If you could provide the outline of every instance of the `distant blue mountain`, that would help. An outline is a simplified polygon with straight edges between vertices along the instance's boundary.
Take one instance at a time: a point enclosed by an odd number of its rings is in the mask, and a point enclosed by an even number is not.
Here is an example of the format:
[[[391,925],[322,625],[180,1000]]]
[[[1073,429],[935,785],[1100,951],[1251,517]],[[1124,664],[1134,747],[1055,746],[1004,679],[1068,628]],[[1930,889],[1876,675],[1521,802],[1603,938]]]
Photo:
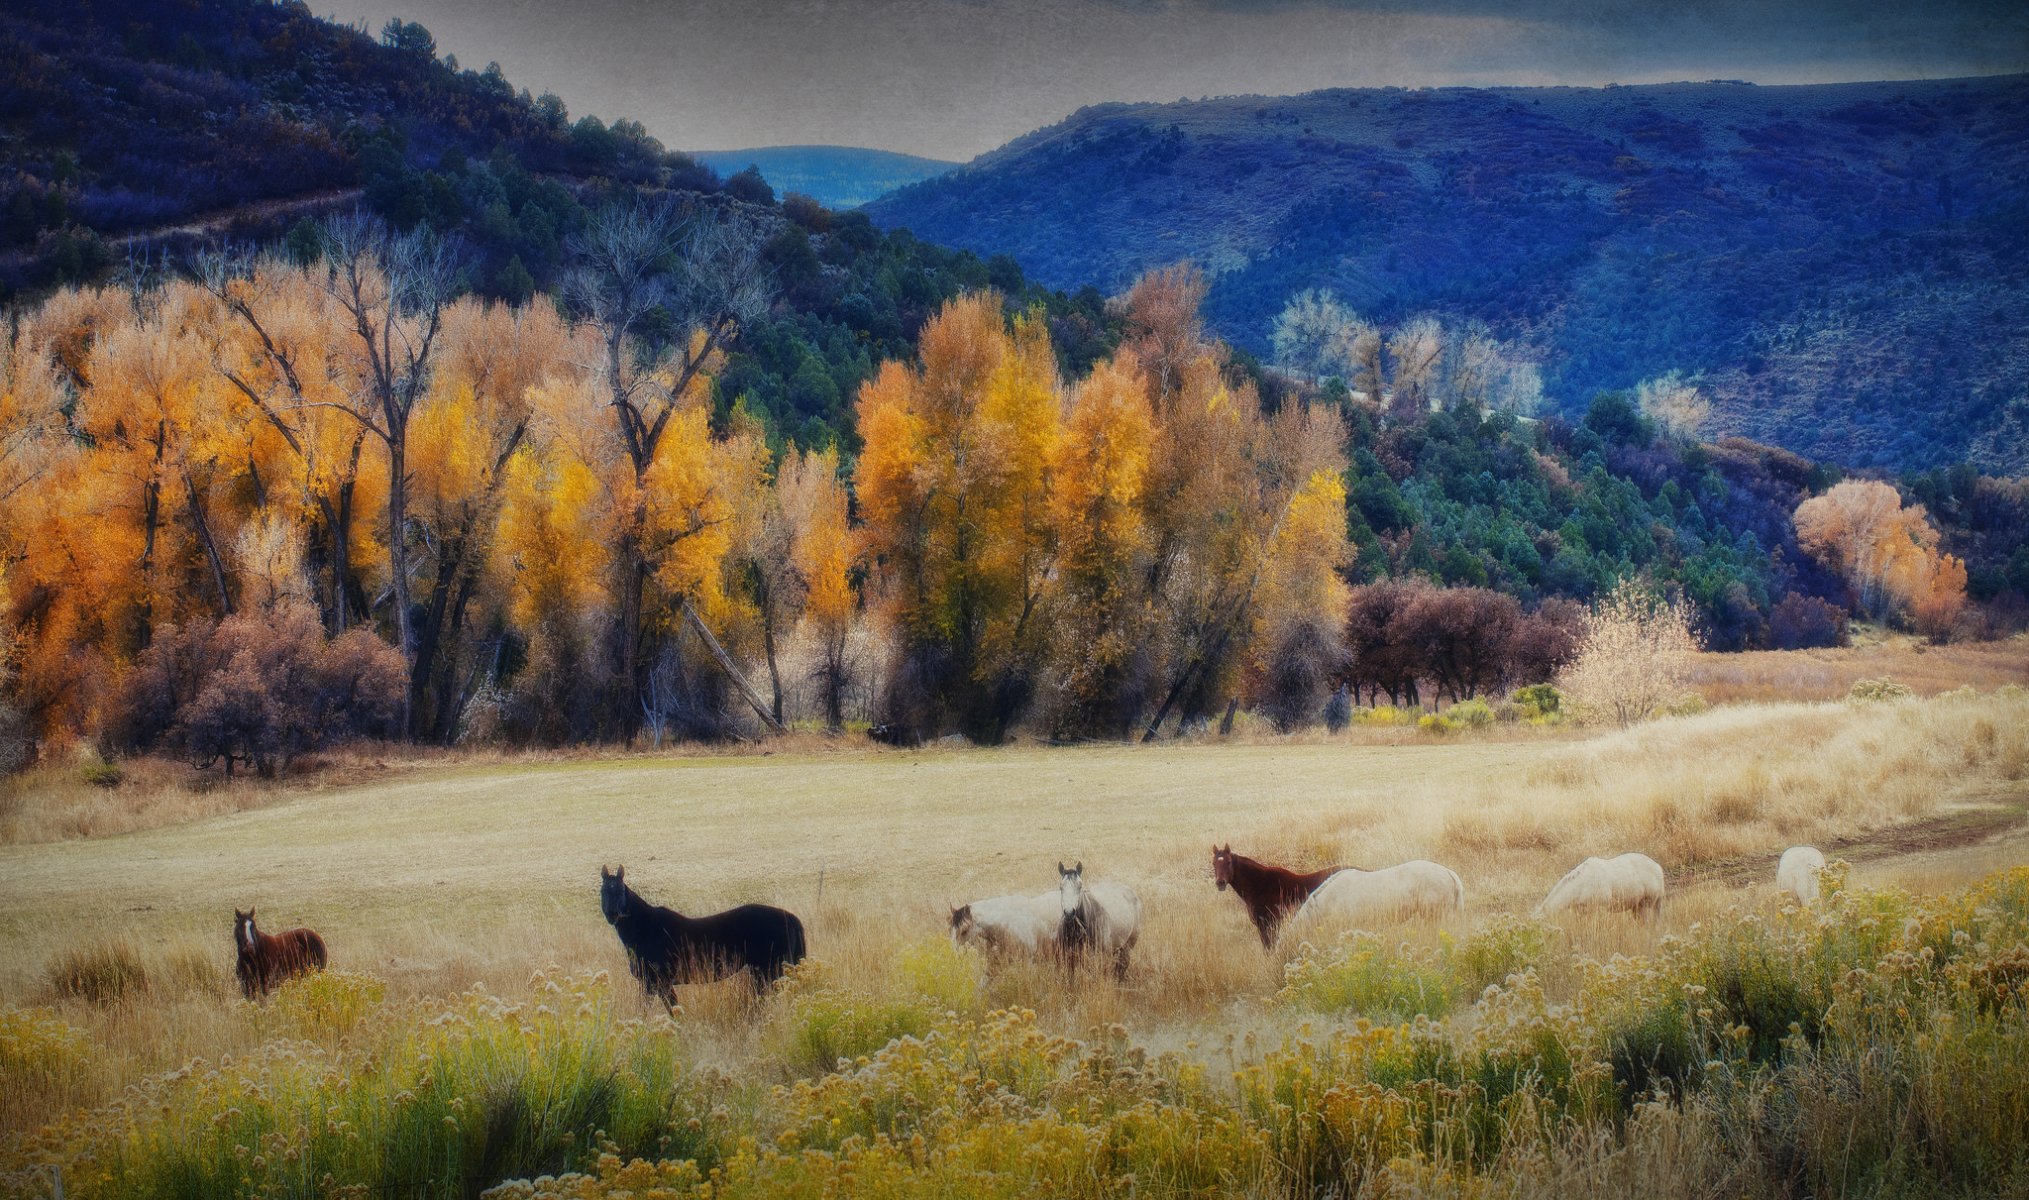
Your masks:
[[[1764,87],[1722,82],[1597,88],[1375,89],[1094,107],[866,207],[877,224],[982,254],[1010,253],[1030,276],[1052,286],[1119,290],[1146,268],[1192,258],[1212,277],[1206,313],[1225,337],[1265,353],[1274,318],[1294,292],[1329,287],[1365,317],[1388,325],[1423,312],[1448,321],[1482,321],[1539,355],[1549,394],[1575,412],[1599,389],[1623,389],[1672,369],[1698,376],[1717,407],[1716,428],[1852,465],[1925,466],[1971,461],[1994,470],[2029,467],[2029,74],[1973,79]]]
[[[829,208],[840,209],[860,206],[900,187],[937,176],[954,168],[956,163],[879,150],[819,145],[691,152],[691,156],[724,176],[755,166],[778,195],[791,191],[809,195]]]

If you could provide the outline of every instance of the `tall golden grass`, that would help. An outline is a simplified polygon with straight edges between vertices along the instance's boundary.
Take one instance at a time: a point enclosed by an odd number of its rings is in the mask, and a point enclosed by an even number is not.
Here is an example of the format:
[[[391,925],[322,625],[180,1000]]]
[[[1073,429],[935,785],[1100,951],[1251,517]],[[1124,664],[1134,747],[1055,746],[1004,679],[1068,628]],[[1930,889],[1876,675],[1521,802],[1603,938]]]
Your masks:
[[[573,1195],[627,1186],[626,1157],[675,1162],[693,1150],[748,1183],[820,1190],[802,1150],[849,1155],[904,1196],[991,1178],[1007,1192],[1060,1183],[1063,1163],[1139,1163],[1144,1190],[1177,1194],[1270,1194],[1345,1181],[1345,1156],[1318,1158],[1313,1136],[1276,1124],[1272,1084],[1257,1104],[1232,1072],[1300,1073],[1309,1045],[1420,1015],[1462,1047],[1493,1013],[1479,993],[1526,968],[1548,1006],[1579,1004],[1617,954],[1658,962],[1771,896],[1775,855],[1788,844],[1848,842],[1859,880],[1950,890],[1984,870],[2029,859],[2029,697],[2018,691],[1873,703],[1739,705],[1606,734],[1470,735],[1396,745],[1305,739],[1231,745],[797,754],[756,758],[440,762],[384,782],[296,795],[283,805],[120,837],[0,850],[0,1144],[18,1167],[66,1136],[145,1115],[122,1097],[235,1096],[269,1079],[361,1123],[415,1083],[394,1066],[396,1052],[455,1056],[464,1075],[431,1101],[435,1121],[458,1095],[513,1097],[499,1145],[467,1127],[456,1145],[406,1125],[373,1126],[405,1155],[461,1156],[458,1171],[588,1169]],[[754,1001],[732,986],[690,988],[668,1021],[634,988],[595,904],[593,865],[624,855],[650,898],[693,909],[771,898],[804,914],[814,959],[778,994]],[[1211,888],[1205,848],[1215,840],[1298,866],[1438,858],[1467,880],[1468,916],[1357,942],[1261,950],[1235,899]],[[1543,1136],[1464,1156],[1505,1194],[1612,1194],[1610,1180],[1723,1179],[1741,1163],[1723,1137],[1734,1110],[1613,1092],[1613,1121],[1567,1120],[1568,1088]],[[1046,882],[1058,856],[1138,887],[1150,915],[1128,979],[1117,986],[1085,971],[1074,989],[1048,963],[989,968],[943,941],[943,904]],[[1677,889],[1656,927],[1594,916],[1541,933],[1519,917],[1579,857],[1633,848],[1651,854],[1676,876],[1738,861],[1754,883]],[[240,1001],[230,985],[229,910],[258,897],[267,920],[313,923],[331,942],[335,973],[263,1008]],[[852,1147],[824,1132],[833,1115],[894,1102],[930,1079],[957,1089],[949,1105],[918,1104],[928,1159],[877,1151],[874,1126]],[[1873,857],[1884,833],[1969,812],[2000,812],[2015,824],[1975,854]],[[896,1037],[1002,1053],[1050,1077],[1004,1111],[937,1053],[886,1049]],[[167,1185],[147,1165],[189,1139],[150,1124],[98,1194],[73,1175],[71,1195],[134,1195]],[[1409,1141],[1390,1195],[1469,1191],[1452,1150]],[[60,985],[65,961],[119,944],[146,983],[93,993]],[[1009,1144],[1126,1145],[1121,1157],[1002,1160],[965,1128]],[[207,1185],[257,1194],[332,1194],[262,1174],[249,1189],[215,1171]],[[620,1161],[582,1152],[597,1135],[568,1114],[605,1113]],[[594,1025],[551,1021],[553,984],[596,1013]],[[638,1066],[665,1091],[609,1093],[597,1080]],[[247,1136],[286,1134],[269,1160],[304,1144],[281,1116]],[[579,1070],[516,1065],[555,1049]],[[1058,1075],[1090,1071],[1113,1083],[1066,1089]],[[1222,1163],[1165,1150],[1192,1141],[1216,1148]],[[1362,1042],[1334,1050],[1339,1069],[1376,1049]],[[1363,1065],[1339,1082],[1355,1091],[1377,1085]],[[525,1129],[518,1104],[552,1115]],[[431,1021],[477,1029],[463,1042]],[[348,1169],[377,1180],[363,1152]],[[689,1188],[677,1166],[650,1170]],[[1102,1171],[1091,1195],[1121,1185]],[[1458,1121],[1492,1120],[1468,1103]]]

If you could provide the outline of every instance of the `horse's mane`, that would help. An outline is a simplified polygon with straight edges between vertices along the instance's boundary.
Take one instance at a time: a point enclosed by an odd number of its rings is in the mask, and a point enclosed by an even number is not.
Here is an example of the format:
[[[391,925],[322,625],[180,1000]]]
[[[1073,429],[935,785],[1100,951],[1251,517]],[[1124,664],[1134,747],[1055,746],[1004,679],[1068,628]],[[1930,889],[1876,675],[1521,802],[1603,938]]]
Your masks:
[[[1335,865],[1310,872],[1298,872],[1291,869],[1263,862],[1233,851],[1227,851],[1228,855],[1236,868],[1244,867],[1254,877],[1248,882],[1271,881],[1288,884],[1308,884],[1314,888],[1330,876],[1348,868],[1341,865]],[[1240,876],[1240,872],[1236,870],[1234,880],[1237,886]]]

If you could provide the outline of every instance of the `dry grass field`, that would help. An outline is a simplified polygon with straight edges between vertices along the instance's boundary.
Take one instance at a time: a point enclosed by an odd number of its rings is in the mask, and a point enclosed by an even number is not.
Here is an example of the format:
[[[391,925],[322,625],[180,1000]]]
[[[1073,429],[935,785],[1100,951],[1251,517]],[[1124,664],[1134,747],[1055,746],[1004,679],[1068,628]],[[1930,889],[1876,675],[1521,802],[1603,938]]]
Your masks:
[[[328,939],[334,970],[366,976],[387,1005],[425,1005],[478,988],[506,1003],[537,1004],[556,978],[607,971],[614,1020],[652,1016],[597,908],[598,866],[624,861],[630,883],[651,899],[695,914],[750,900],[778,903],[805,915],[814,964],[783,995],[752,1002],[728,985],[688,988],[668,1033],[685,1068],[739,1081],[739,1128],[762,1131],[785,1097],[764,1094],[828,1068],[830,1039],[810,1034],[812,995],[854,995],[876,1005],[956,990],[959,1010],[1029,1009],[1042,1031],[1071,1038],[1112,1027],[1143,1051],[1246,1066],[1315,1025],[1351,1020],[1277,1002],[1293,947],[1264,955],[1235,898],[1211,887],[1208,849],[1215,840],[1275,862],[1375,866],[1426,856],[1455,867],[1469,888],[1464,920],[1388,932],[1411,953],[1431,954],[1523,915],[1564,870],[1588,854],[1644,850],[1671,872],[1673,895],[1654,928],[1606,917],[1564,922],[1564,948],[1535,966],[1550,997],[1577,995],[1613,954],[1654,956],[1741,906],[1770,908],[1775,855],[1806,841],[1852,863],[1852,882],[1940,894],[2029,860],[2029,699],[2018,691],[1880,703],[1736,705],[1620,731],[1550,731],[1395,740],[1324,739],[1076,748],[951,749],[404,764],[387,779],[277,794],[265,804],[116,836],[0,847],[0,1010],[41,1011],[80,1032],[93,1048],[74,1065],[0,1099],[0,1147],[67,1111],[113,1102],[129,1084],[191,1064],[254,1056],[301,1027],[239,999],[230,986],[231,910],[256,905],[265,929],[310,924]],[[1150,915],[1127,982],[1086,981],[1071,989],[1047,967],[992,972],[950,953],[942,936],[947,904],[1052,886],[1059,858],[1138,888]],[[52,971],[68,954],[123,950],[145,979],[111,1002],[63,994]],[[860,1030],[837,1047],[866,1054],[886,1039]],[[344,1053],[344,1024],[312,1037]],[[1211,1190],[1274,1191],[1258,1179]]]
[[[1927,696],[1966,685],[1985,691],[2011,683],[2029,686],[2029,635],[2019,634],[2004,640],[1959,642],[1936,646],[1924,638],[1863,627],[1856,630],[1852,646],[1798,651],[1706,652],[1695,655],[1690,683],[1711,704],[1839,699],[1859,680],[1889,678]]]

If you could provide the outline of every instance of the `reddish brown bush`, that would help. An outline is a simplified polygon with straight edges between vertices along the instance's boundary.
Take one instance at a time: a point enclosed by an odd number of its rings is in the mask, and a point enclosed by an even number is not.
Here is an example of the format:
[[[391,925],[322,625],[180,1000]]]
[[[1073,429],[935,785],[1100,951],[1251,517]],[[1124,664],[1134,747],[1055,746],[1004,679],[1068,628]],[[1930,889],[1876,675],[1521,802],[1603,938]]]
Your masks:
[[[1547,601],[1534,612],[1524,612],[1515,598],[1484,588],[1436,588],[1420,580],[1385,580],[1353,591],[1348,613],[1347,638],[1352,663],[1342,679],[1358,697],[1363,690],[1371,704],[1385,691],[1392,703],[1420,703],[1420,688],[1427,684],[1435,695],[1455,700],[1503,693],[1514,686],[1551,681],[1575,654],[1585,614],[1582,607],[1563,598]]]
[[[399,653],[368,631],[356,628],[329,640],[310,611],[298,608],[274,613],[245,613],[218,621],[163,627],[126,677],[109,735],[125,747],[175,750],[201,768],[223,761],[229,775],[237,764],[251,765],[265,777],[284,769],[291,757],[315,748],[357,738],[397,735],[406,687],[406,667]]]
[[[1789,592],[1776,604],[1769,614],[1770,641],[1773,648],[1785,650],[1841,646],[1847,643],[1847,616],[1843,609],[1819,598]]]

